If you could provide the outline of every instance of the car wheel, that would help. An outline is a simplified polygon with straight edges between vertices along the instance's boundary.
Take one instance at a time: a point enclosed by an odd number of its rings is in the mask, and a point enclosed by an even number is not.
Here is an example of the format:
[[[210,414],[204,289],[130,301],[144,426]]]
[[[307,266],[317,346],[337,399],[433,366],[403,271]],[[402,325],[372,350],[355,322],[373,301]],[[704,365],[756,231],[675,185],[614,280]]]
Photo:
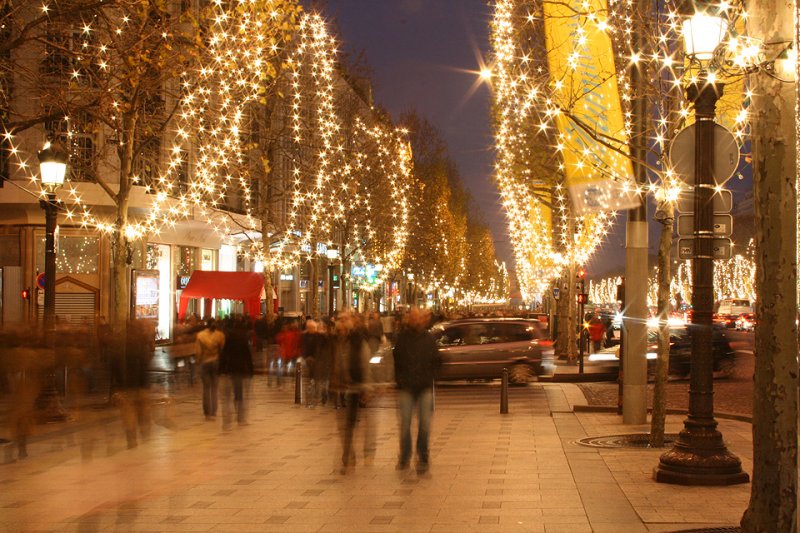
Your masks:
[[[718,376],[727,378],[734,374],[735,366],[735,359],[724,359],[719,361],[717,367]]]
[[[530,366],[526,364],[517,364],[510,369],[509,376],[509,383],[516,385],[525,385],[533,378],[534,373]]]

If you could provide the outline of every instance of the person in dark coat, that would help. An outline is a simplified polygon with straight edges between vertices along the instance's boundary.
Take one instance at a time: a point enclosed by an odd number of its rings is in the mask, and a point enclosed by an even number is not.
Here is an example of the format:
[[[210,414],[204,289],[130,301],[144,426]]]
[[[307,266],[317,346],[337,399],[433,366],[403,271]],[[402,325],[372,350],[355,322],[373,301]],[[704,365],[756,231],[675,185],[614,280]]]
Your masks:
[[[112,368],[115,384],[115,400],[118,402],[129,448],[137,447],[137,428],[140,435],[145,438],[149,435],[151,422],[148,372],[155,348],[155,323],[150,320],[137,319],[129,321],[127,325],[124,356],[119,351],[115,355]]]
[[[335,327],[336,335],[333,346],[333,356],[330,389],[344,398],[344,406],[339,417],[339,429],[342,442],[342,464],[341,473],[346,473],[355,463],[355,453],[353,445],[355,431],[359,418],[359,407],[364,396],[369,394],[372,382],[369,361],[371,354],[363,333],[350,312],[341,314],[337,317]],[[365,432],[364,451],[365,463],[369,464],[373,461],[375,453],[375,427],[368,413],[361,413]]]
[[[411,457],[411,424],[413,413],[416,409],[418,418],[418,428],[416,445],[417,463],[417,472],[424,475],[429,469],[429,438],[433,407],[433,396],[432,387],[442,361],[435,340],[426,327],[430,319],[430,313],[414,307],[406,314],[404,326],[399,333],[394,350],[394,359],[395,377],[398,389],[398,401],[400,424],[400,453],[397,469],[404,470],[408,468]]]
[[[253,364],[251,348],[249,342],[249,327],[240,316],[226,324],[225,336],[226,340],[219,359],[219,373],[223,378],[223,429],[228,430],[232,427],[234,410],[239,425],[247,425],[246,408],[246,396],[250,381],[253,375]]]

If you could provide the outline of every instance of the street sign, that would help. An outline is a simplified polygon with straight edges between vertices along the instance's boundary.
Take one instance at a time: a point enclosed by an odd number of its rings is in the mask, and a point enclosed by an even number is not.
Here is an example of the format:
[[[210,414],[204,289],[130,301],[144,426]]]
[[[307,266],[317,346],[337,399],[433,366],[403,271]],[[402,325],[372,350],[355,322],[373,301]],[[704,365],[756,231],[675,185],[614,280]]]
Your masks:
[[[553,298],[556,300],[560,299],[559,298],[560,290],[558,287],[554,287],[553,290]]]
[[[723,126],[719,124],[714,124],[714,143],[713,150],[714,158],[712,172],[714,182],[718,185],[723,185],[735,172],[738,166],[740,154],[738,144],[733,134]],[[696,181],[695,176],[695,137],[696,125],[692,124],[679,132],[673,140],[669,150],[669,158],[673,169],[680,179],[690,185],[694,185]]]
[[[43,291],[45,288],[45,275],[44,273],[40,273],[37,277],[36,282],[38,287],[42,289]]]
[[[732,231],[733,217],[729,214],[715,214],[713,217],[713,233],[715,237],[730,237]],[[678,215],[678,233],[680,237],[692,237],[694,233],[694,214]]]
[[[731,256],[732,241],[727,238],[713,238],[713,259],[729,259]],[[694,238],[680,238],[678,242],[678,255],[681,260],[688,259],[692,259],[694,254]]]
[[[729,213],[732,209],[733,202],[732,191],[724,189],[717,192],[715,192],[712,198],[713,202],[713,209],[715,214]],[[694,213],[694,195],[693,188],[688,189],[679,194],[676,206],[677,210],[682,213]]]

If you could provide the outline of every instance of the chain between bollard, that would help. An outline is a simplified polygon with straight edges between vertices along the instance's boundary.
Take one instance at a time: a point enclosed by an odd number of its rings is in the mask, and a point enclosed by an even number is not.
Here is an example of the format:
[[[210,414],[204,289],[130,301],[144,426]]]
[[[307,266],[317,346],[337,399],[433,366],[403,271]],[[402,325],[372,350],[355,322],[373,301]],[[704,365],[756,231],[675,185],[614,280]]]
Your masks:
[[[500,414],[508,414],[508,398],[509,376],[508,368],[504,368],[502,374],[501,388],[500,405]]]
[[[297,406],[301,404],[302,392],[302,377],[303,369],[302,371],[303,364],[299,360],[296,365],[295,372],[295,397],[294,402]]]

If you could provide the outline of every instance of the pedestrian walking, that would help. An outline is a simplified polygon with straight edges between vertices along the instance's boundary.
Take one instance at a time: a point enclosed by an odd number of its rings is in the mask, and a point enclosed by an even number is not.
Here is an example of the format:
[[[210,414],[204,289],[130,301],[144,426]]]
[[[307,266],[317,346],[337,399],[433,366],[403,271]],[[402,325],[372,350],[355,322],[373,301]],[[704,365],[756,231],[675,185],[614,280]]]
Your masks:
[[[297,359],[300,355],[300,332],[297,323],[294,322],[284,323],[279,333],[276,336],[276,342],[278,347],[277,358],[277,377],[278,387],[282,386],[282,375],[289,364]]]
[[[316,352],[315,361],[312,370],[319,402],[324,406],[328,401],[330,396],[330,392],[329,388],[332,369],[335,334],[333,323],[329,318],[318,324],[318,344]]]
[[[124,357],[119,354],[115,359],[115,397],[119,404],[128,447],[133,448],[138,445],[137,434],[145,438],[149,435],[151,423],[148,371],[155,347],[155,324],[149,320],[129,320],[126,330],[125,348]]]
[[[206,420],[213,420],[216,416],[218,401],[218,370],[220,354],[225,344],[225,334],[218,329],[218,325],[214,319],[208,319],[206,327],[196,335],[196,352],[201,368],[201,375],[203,386],[203,409]]]
[[[319,332],[319,324],[312,319],[308,319],[305,325],[305,329],[301,336],[301,347],[303,362],[303,372],[305,403],[306,407],[315,407],[318,397],[318,383],[316,379],[316,371],[317,355],[321,341],[321,335]]]
[[[249,341],[249,326],[242,317],[237,317],[227,322],[225,332],[225,342],[220,355],[219,364],[219,371],[223,384],[223,430],[232,429],[234,411],[237,423],[241,425],[247,425],[247,394],[253,373],[253,362],[251,349]]]
[[[603,340],[605,336],[605,325],[599,314],[594,314],[588,324],[588,334],[592,344],[592,353],[598,353],[602,347]]]
[[[362,328],[358,328],[351,313],[343,313],[336,318],[336,337],[334,341],[334,354],[331,379],[331,390],[343,397],[344,405],[339,416],[339,429],[342,442],[342,461],[341,474],[346,473],[349,468],[355,465],[355,451],[353,447],[354,436],[359,418],[359,409],[364,396],[368,394],[371,383],[369,361],[371,353]],[[376,447],[374,420],[367,418],[368,413],[361,413],[364,420],[364,458],[366,464],[370,464],[374,459]]]
[[[370,349],[373,354],[377,352],[380,345],[384,340],[384,330],[382,322],[378,313],[373,311],[371,312],[367,321],[367,339]]]
[[[433,396],[432,387],[441,362],[440,356],[435,340],[426,328],[430,318],[429,312],[413,307],[406,315],[404,324],[399,333],[394,350],[395,377],[398,389],[398,402],[400,425],[400,454],[396,469],[401,470],[408,469],[412,453],[411,425],[413,413],[417,411],[418,427],[416,445],[417,464],[416,469],[420,475],[428,471],[430,462],[429,451],[429,443],[430,429],[433,411]]]

